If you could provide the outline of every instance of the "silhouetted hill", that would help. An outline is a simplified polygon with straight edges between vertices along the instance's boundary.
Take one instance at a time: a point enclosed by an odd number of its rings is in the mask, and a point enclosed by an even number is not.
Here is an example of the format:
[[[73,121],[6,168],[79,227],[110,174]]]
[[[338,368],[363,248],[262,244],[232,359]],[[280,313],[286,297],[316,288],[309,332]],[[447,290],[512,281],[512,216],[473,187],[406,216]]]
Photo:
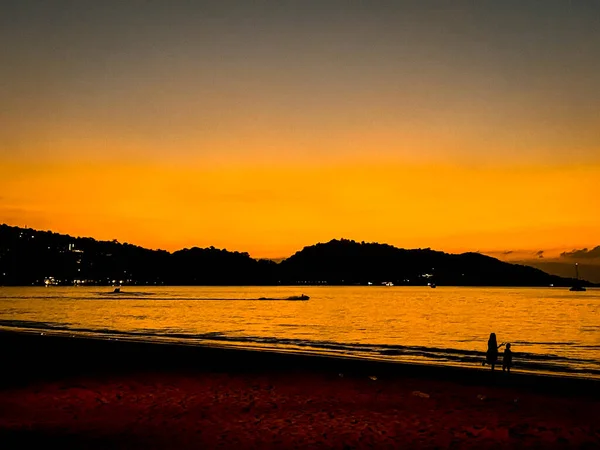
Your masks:
[[[43,285],[46,278],[51,277],[63,284],[74,284],[76,279],[87,284],[111,284],[115,281],[132,284],[174,284],[195,285],[208,284],[212,285],[267,284],[274,283],[272,267],[277,265],[273,262],[253,259],[246,253],[233,252],[211,248],[204,249],[196,248],[182,250],[172,253],[162,250],[151,250],[130,244],[113,241],[99,241],[89,238],[76,238],[55,233],[0,225],[0,285]]]
[[[449,254],[429,249],[400,249],[386,244],[362,243],[342,239],[307,247],[280,263],[284,282],[289,283],[298,280],[326,280],[331,284],[366,284],[370,282],[377,284],[389,281],[397,285],[424,285],[432,282],[438,285],[494,286],[566,286],[572,285],[573,280],[550,275],[540,270],[531,267],[506,263],[491,257],[477,253]]]
[[[203,285],[260,285],[283,284],[359,284],[391,282],[397,285],[425,285],[431,281],[439,285],[492,286],[571,286],[574,280],[555,276],[530,267],[506,263],[477,253],[449,254],[428,249],[400,249],[386,244],[362,243],[342,239],[307,247],[278,264],[272,261],[252,259],[247,253],[233,252],[212,247],[185,249],[171,253],[163,250],[151,250],[118,241],[99,241],[89,238],[77,238],[50,232],[0,225],[0,285],[42,285],[46,282],[71,285],[75,283],[90,284],[111,284],[116,281],[128,284]]]

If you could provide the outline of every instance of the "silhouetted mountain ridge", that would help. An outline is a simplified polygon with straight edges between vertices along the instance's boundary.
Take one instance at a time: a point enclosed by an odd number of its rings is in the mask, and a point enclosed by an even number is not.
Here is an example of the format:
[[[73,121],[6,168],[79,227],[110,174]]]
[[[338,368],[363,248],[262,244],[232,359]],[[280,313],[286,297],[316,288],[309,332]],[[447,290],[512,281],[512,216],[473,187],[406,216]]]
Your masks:
[[[363,243],[342,239],[306,247],[280,263],[283,273],[301,280],[326,280],[331,284],[366,284],[370,282],[377,284],[388,281],[395,284],[418,285],[433,283],[439,285],[542,286],[553,284],[557,286],[570,286],[574,280],[553,276],[532,267],[506,263],[492,257],[477,253],[449,254],[429,249],[400,249],[387,244]]]
[[[211,247],[183,249],[172,253],[162,250],[154,250],[116,241],[97,241],[91,238],[78,238],[50,232],[0,225],[0,285],[42,285],[46,282],[62,284],[110,284],[114,282],[127,284],[202,285],[350,284],[378,284],[389,282],[399,285],[423,285],[434,283],[438,285],[489,286],[570,286],[574,280],[550,275],[533,267],[511,264],[477,253],[449,254],[429,249],[404,249],[385,244],[358,242],[344,239],[308,246],[279,263],[251,258],[250,254]]]

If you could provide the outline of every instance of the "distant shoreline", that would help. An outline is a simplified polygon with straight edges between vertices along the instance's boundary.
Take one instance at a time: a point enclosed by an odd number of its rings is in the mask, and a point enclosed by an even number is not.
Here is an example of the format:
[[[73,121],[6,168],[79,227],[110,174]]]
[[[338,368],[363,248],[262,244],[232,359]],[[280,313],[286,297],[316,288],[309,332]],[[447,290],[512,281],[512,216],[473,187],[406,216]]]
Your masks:
[[[171,252],[149,249],[116,241],[97,241],[91,238],[79,238],[61,234],[9,226],[0,224],[0,285],[8,286],[51,285],[93,285],[242,286],[303,286],[324,284],[329,286],[393,284],[399,286],[525,286],[530,287],[557,286],[570,287],[575,285],[594,286],[591,282],[579,279],[575,264],[573,268],[573,278],[553,275],[527,265],[513,264],[476,252],[453,254],[427,248],[405,249],[375,242],[359,242],[347,239],[336,239],[306,247],[277,263],[273,260],[252,258],[248,253],[210,247],[206,248],[192,247]]]

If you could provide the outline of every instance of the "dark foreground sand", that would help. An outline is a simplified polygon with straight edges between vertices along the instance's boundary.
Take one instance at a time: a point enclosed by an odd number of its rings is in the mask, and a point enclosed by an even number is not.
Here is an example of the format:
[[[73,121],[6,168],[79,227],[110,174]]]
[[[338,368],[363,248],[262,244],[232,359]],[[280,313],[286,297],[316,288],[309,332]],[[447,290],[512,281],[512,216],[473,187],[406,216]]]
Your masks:
[[[579,382],[511,374],[511,378],[478,370],[469,371],[344,361],[329,358],[284,356],[265,353],[108,342],[0,333],[3,356],[0,392],[0,448],[306,448],[600,448],[600,390],[597,382]]]

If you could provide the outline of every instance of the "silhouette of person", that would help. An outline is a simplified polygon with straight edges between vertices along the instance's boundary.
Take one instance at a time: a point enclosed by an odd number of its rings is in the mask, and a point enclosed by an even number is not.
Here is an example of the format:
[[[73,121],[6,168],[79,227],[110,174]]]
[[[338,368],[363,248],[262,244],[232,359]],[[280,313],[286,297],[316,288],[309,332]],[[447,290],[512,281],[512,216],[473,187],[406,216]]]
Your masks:
[[[491,333],[488,342],[488,348],[486,354],[486,362],[491,365],[492,372],[494,370],[498,359],[498,349],[504,345],[504,343],[498,345],[495,333]]]
[[[503,357],[503,363],[502,370],[505,371],[510,372],[510,369],[512,365],[512,357],[511,344],[507,342]]]

